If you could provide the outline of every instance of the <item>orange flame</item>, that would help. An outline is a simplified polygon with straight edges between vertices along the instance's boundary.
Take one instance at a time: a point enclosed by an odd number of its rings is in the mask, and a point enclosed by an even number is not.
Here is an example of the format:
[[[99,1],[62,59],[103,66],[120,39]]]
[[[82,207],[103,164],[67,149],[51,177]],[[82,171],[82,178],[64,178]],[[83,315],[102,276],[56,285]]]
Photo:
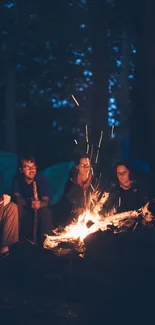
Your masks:
[[[121,223],[128,219],[135,218],[140,214],[136,211],[131,211],[125,212],[118,214],[113,214],[106,216],[100,216],[99,212],[104,204],[107,200],[109,196],[109,193],[104,193],[99,201],[93,206],[93,210],[86,209],[83,213],[79,215],[78,219],[73,221],[70,225],[66,226],[62,232],[59,228],[54,230],[54,236],[50,236],[46,235],[46,238],[44,244],[44,248],[52,249],[58,246],[62,242],[67,242],[74,243],[78,241],[79,245],[84,244],[84,240],[87,236],[100,230],[103,231],[107,230],[108,226],[113,225],[118,228],[121,227]]]

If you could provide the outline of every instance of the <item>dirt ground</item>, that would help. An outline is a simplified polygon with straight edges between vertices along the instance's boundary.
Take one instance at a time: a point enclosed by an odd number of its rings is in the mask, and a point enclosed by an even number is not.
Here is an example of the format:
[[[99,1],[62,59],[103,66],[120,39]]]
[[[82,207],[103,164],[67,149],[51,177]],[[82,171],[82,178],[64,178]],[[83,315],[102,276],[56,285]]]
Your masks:
[[[0,261],[0,319],[7,324],[38,325],[43,324],[120,324],[138,324],[144,321],[148,324],[154,320],[155,270],[155,228],[151,229],[141,229],[134,232],[123,233],[115,235],[109,231],[94,234],[86,239],[86,253],[84,259],[81,258],[73,251],[69,254],[57,257],[52,251],[44,250],[37,246],[24,241],[14,245],[9,256]]]

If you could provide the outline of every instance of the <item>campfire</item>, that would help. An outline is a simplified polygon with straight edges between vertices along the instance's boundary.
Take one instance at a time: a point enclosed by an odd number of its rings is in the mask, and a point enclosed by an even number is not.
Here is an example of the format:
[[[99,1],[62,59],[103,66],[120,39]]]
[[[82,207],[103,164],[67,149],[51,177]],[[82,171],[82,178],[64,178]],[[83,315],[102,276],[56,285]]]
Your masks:
[[[109,197],[109,193],[104,193],[99,201],[98,198],[99,194],[97,193],[90,197],[90,205],[88,209],[88,207],[78,216],[77,220],[74,220],[71,224],[67,226],[63,229],[57,228],[53,231],[55,235],[51,236],[46,235],[46,238],[44,244],[44,248],[50,249],[54,249],[58,247],[62,243],[66,243],[74,245],[76,250],[80,252],[84,252],[85,248],[84,241],[87,236],[98,231],[103,231],[107,230],[109,226],[113,226],[118,231],[127,222],[137,218],[142,212],[142,208],[137,211],[129,211],[117,214],[114,214],[114,212],[109,213],[108,215],[104,215],[100,214],[101,209]]]

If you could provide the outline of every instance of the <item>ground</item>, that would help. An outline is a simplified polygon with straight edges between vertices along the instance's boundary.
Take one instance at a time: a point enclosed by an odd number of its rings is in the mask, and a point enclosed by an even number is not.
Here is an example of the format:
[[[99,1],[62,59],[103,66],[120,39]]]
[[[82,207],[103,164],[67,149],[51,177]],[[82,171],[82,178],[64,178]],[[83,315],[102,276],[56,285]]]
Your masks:
[[[146,320],[148,324],[154,319],[155,266],[155,229],[138,229],[134,233],[133,231],[114,235],[110,230],[103,233],[99,232],[90,236],[86,241],[86,254],[83,260],[73,252],[69,255],[59,257],[54,255],[52,251],[48,251],[27,242],[20,242],[13,247],[11,254],[7,257],[0,261],[0,274],[1,278],[0,293],[0,319],[6,323],[35,325],[46,324],[115,324],[119,323],[126,324],[138,324]]]

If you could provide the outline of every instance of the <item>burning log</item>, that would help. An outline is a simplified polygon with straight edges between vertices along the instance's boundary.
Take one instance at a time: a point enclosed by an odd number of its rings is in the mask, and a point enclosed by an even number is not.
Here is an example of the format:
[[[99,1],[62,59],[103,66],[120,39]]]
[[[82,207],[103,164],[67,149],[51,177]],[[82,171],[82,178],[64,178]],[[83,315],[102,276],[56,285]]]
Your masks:
[[[50,236],[46,235],[46,238],[44,244],[44,248],[52,249],[57,247],[60,243],[65,242],[71,243],[74,244],[77,250],[84,253],[85,250],[84,239],[91,234],[95,233],[98,231],[103,231],[107,230],[109,225],[113,225],[117,227],[121,227],[121,221],[123,221],[126,219],[137,218],[138,214],[136,211],[131,211],[119,214],[103,217],[105,216],[101,216],[96,212],[92,212],[89,210],[85,210],[82,215],[80,215],[77,221],[73,221],[69,226],[65,227],[63,231],[59,231],[59,229],[54,230],[55,236]]]
[[[99,231],[103,232],[109,229],[109,226],[114,233],[120,232],[123,227],[129,228],[133,225],[135,220],[137,221],[140,215],[145,219],[147,215],[148,206],[143,207],[136,211],[127,211],[122,213],[116,214],[112,213],[108,215],[100,215],[99,213],[107,200],[109,196],[109,193],[104,193],[99,200],[100,192],[94,191],[91,195],[89,200],[92,204],[92,207],[89,203],[86,209],[79,212],[79,217],[70,224],[63,229],[58,228],[54,230],[54,236],[50,236],[46,235],[46,238],[44,244],[44,248],[51,249],[56,249],[60,243],[68,243],[74,245],[75,249],[80,252],[84,254],[85,250],[85,239],[89,236]],[[133,230],[137,227],[137,223]]]

